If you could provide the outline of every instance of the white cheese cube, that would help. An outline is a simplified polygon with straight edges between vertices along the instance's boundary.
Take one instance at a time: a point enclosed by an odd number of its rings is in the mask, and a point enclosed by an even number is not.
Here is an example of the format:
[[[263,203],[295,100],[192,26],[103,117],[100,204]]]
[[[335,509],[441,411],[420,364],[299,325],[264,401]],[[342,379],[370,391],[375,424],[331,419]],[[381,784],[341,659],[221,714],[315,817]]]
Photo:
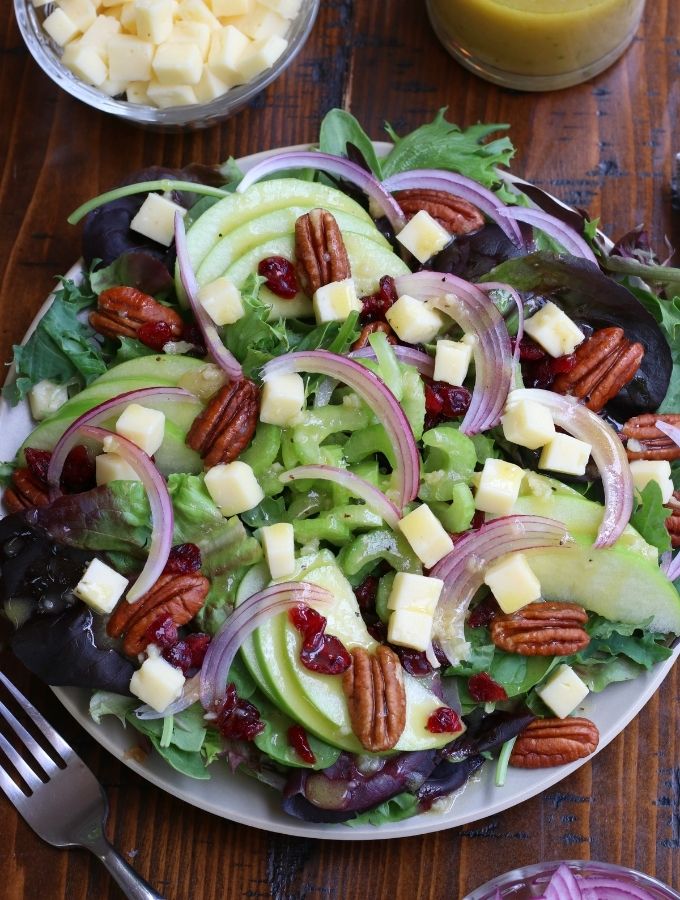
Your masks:
[[[35,384],[29,392],[28,396],[32,417],[38,421],[55,412],[68,400],[68,390],[66,386],[57,384],[49,380],[45,379]]]
[[[209,26],[212,31],[221,28],[221,24],[205,3],[201,0],[181,0],[176,12],[176,18],[180,20],[201,22]]]
[[[265,382],[262,389],[260,409],[260,421],[286,427],[297,421],[305,405],[305,395],[304,382],[301,376],[295,373],[272,376]]]
[[[436,346],[434,373],[434,380],[460,386],[464,383],[472,357],[472,347],[467,343],[445,340],[438,340]]]
[[[408,647],[423,652],[427,650],[431,640],[433,617],[423,613],[400,609],[393,612],[390,616],[388,624],[388,641],[393,644]]]
[[[114,80],[137,81],[148,81],[151,77],[151,64],[153,57],[154,45],[148,41],[144,41],[134,36],[125,34],[118,34],[109,39],[106,46],[109,63],[109,77]]]
[[[96,485],[103,485],[113,481],[123,480],[128,481],[141,481],[140,477],[132,466],[116,452],[105,452],[95,457],[95,463]]]
[[[228,277],[223,276],[199,288],[198,300],[216,325],[220,326],[234,323],[245,314],[240,291]]]
[[[250,42],[246,35],[232,25],[228,25],[213,34],[212,40],[208,57],[208,62],[211,69],[218,77],[228,83],[235,83],[238,73],[238,68],[240,61]]]
[[[540,583],[530,567],[526,557],[522,552],[516,552],[503,557],[487,567],[484,578],[484,582],[490,589],[504,613],[512,613],[532,602],[539,600],[541,596],[541,588]]]
[[[292,524],[286,523],[278,523],[270,526],[265,526],[261,530],[263,550],[272,579],[279,579],[293,574],[295,569],[294,529]]]
[[[157,193],[149,193],[139,210],[132,220],[129,227],[133,230],[167,247],[171,244],[174,238],[174,230],[175,214],[179,212],[183,218],[186,214],[186,210],[182,207]],[[148,89],[148,94],[152,97],[151,84]]]
[[[315,316],[318,324],[334,321],[344,321],[352,311],[361,311],[362,305],[357,295],[352,277],[321,286],[314,294],[312,303]]]
[[[118,419],[115,426],[116,433],[128,439],[150,456],[154,454],[163,443],[165,427],[165,414],[158,410],[147,408],[136,403],[131,403],[125,409]]]
[[[96,18],[97,13],[94,4],[89,0],[57,0],[57,4],[80,32],[84,32],[92,25]]]
[[[246,463],[238,461],[226,464],[220,464],[208,470],[205,476],[205,486],[216,505],[226,518],[246,511],[258,505],[264,498],[264,494],[251,467]]]
[[[536,449],[543,446],[553,439],[556,433],[553,419],[550,410],[542,404],[532,400],[523,399],[513,402],[510,394],[505,412],[501,419],[504,434],[507,440],[515,444],[532,449]]]
[[[82,577],[72,592],[95,611],[101,614],[110,614],[128,585],[128,580],[97,558],[94,558],[87,567]]]
[[[249,13],[254,5],[252,0],[211,0],[212,11],[216,17],[231,17],[244,15]]]
[[[210,45],[211,33],[209,26],[201,22],[181,21],[175,24],[168,40],[176,44],[185,43],[194,44],[199,48],[203,62],[207,60]]]
[[[126,93],[127,83],[119,81],[113,81],[108,78],[98,86],[100,91],[112,97],[122,96]]]
[[[69,45],[65,48],[62,57],[62,63],[80,79],[87,84],[98,87],[106,81],[108,73],[107,66],[97,51],[93,47],[83,46],[78,42]]]
[[[147,40],[157,45],[168,40],[173,29],[173,23],[174,5],[173,0],[135,0],[136,28],[137,37]]]
[[[130,2],[130,0],[127,0],[119,7],[120,11],[119,19],[121,23],[123,30],[129,34],[136,35],[136,12],[134,2]]]
[[[195,94],[199,103],[207,103],[225,94],[233,85],[220,78],[211,70],[209,66],[205,66],[200,81],[194,87]]]
[[[126,87],[126,92],[127,102],[146,105],[150,102],[147,93],[148,82],[144,81],[134,81],[128,83]]]
[[[553,302],[549,301],[524,323],[524,331],[550,355],[556,358],[573,353],[576,347],[585,339],[585,335],[567,315],[557,306]]]
[[[152,68],[158,82],[163,85],[193,85],[199,83],[203,69],[203,60],[199,48],[193,44],[165,42],[157,47],[152,63]]]
[[[671,467],[670,462],[663,460],[636,460],[629,463],[635,488],[641,492],[650,481],[656,481],[661,489],[663,502],[667,503],[674,491],[674,487],[671,477]]]
[[[43,28],[54,41],[60,46],[64,46],[78,34],[78,28],[68,16],[60,8],[56,8],[43,20]]]
[[[591,445],[566,434],[556,433],[554,437],[544,446],[538,464],[539,468],[555,471],[576,476],[584,474],[592,449]]]
[[[98,15],[94,22],[85,32],[78,42],[81,47],[88,46],[94,48],[101,55],[105,62],[108,60],[107,44],[110,38],[121,32],[121,24],[118,19],[111,15]]]
[[[562,664],[553,671],[544,684],[536,688],[536,692],[547,706],[561,719],[566,718],[583,700],[589,693],[588,687],[570,666]]]
[[[443,581],[437,578],[423,576],[410,573],[398,572],[395,576],[387,603],[387,608],[394,611],[405,610],[419,613],[433,617],[443,586]]]
[[[425,567],[430,568],[453,549],[453,541],[427,504],[423,504],[399,520],[398,527],[412,548]]]
[[[276,12],[281,16],[289,20],[295,18],[300,10],[301,0],[258,0],[259,4],[268,8]]]
[[[180,669],[173,666],[161,656],[146,658],[141,667],[132,676],[129,687],[130,692],[144,703],[161,713],[175,700],[180,696],[185,682],[185,678]]]
[[[516,501],[524,475],[524,470],[516,465],[498,459],[488,458],[485,462],[479,480],[475,495],[475,507],[479,510],[497,515],[508,515]]]
[[[431,342],[443,326],[444,322],[443,316],[428,304],[408,295],[404,294],[386,311],[386,319],[401,340],[405,342],[414,344]]]
[[[197,98],[193,86],[189,85],[165,85],[155,80],[149,82],[147,89],[147,96],[150,102],[160,108],[166,108],[196,104]]]
[[[423,263],[439,252],[451,242],[451,234],[444,228],[425,210],[421,210],[414,215],[403,229],[395,237],[405,248],[411,252],[419,262]]]
[[[248,47],[238,63],[238,74],[244,83],[250,81],[266,69],[270,68],[286,49],[288,45],[287,40],[279,35],[274,34],[262,40],[255,41]]]
[[[262,41],[274,35],[282,37],[288,32],[289,22],[274,11],[266,10],[257,15],[252,17],[248,27],[243,28],[244,32],[255,41]]]

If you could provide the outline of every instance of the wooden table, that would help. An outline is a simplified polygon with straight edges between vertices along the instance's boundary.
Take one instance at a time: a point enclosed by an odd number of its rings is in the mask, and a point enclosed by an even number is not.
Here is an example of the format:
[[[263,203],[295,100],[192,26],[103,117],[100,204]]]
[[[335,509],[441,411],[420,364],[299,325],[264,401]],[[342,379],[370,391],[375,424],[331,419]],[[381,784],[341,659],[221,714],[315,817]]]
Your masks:
[[[27,55],[6,0],[0,11],[0,223],[0,357],[9,361],[12,343],[19,340],[54,281],[79,255],[79,231],[66,225],[65,216],[81,201],[110,187],[129,171],[147,164],[179,165],[194,160],[213,162],[267,148],[315,140],[323,112],[337,105],[352,110],[376,139],[386,118],[399,130],[410,130],[447,104],[450,118],[464,126],[479,121],[509,122],[518,151],[513,170],[572,203],[588,207],[614,235],[645,221],[662,249],[664,234],[673,237],[670,216],[671,155],[680,148],[680,5],[672,0],[652,0],[640,33],[623,59],[594,82],[554,94],[530,95],[499,89],[476,79],[450,60],[434,38],[421,2],[325,0],[311,39],[291,69],[249,108],[220,127],[205,132],[165,135],[141,131],[98,113],[57,90]],[[346,844],[290,838],[234,825],[186,806],[147,784],[85,737],[50,694],[4,656],[3,664],[90,764],[105,786],[112,805],[108,835],[143,875],[172,900],[271,898],[278,900],[338,900],[383,897],[453,900],[506,869],[548,858],[596,858],[640,868],[680,888],[680,680],[677,669],[625,732],[585,767],[544,794],[512,810],[459,829],[399,841]],[[0,894],[10,900],[112,898],[120,896],[99,864],[81,852],[59,852],[41,843],[2,798],[0,802]]]

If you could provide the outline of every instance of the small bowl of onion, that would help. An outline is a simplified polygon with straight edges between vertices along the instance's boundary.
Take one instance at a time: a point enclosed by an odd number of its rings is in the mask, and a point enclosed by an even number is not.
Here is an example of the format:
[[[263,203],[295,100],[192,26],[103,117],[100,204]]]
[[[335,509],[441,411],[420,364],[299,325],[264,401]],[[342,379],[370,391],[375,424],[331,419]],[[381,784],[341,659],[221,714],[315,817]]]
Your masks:
[[[317,16],[320,0],[122,0],[115,4],[109,0],[14,0],[15,14],[24,41],[39,66],[60,87],[87,104],[125,120],[154,129],[172,131],[210,127],[239,111],[284,71],[304,46]]]

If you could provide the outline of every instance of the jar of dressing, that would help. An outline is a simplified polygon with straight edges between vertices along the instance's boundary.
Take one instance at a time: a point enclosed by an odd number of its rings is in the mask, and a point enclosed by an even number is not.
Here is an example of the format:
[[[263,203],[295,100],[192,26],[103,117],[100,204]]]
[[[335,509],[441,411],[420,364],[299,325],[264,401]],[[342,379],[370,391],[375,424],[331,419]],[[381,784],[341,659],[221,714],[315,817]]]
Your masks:
[[[537,91],[564,88],[587,80],[610,66],[624,51],[633,39],[643,12],[645,0],[427,0],[428,13],[435,32],[450,54],[462,64],[481,77],[506,87]]]

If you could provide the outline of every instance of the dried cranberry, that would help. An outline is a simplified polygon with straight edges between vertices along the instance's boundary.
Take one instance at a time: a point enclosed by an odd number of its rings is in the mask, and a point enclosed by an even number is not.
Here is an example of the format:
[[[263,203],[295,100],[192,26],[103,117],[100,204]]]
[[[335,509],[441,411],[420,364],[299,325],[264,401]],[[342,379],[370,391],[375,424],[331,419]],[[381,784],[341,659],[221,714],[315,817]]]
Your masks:
[[[223,736],[229,739],[251,741],[264,730],[265,724],[260,718],[259,710],[249,701],[239,698],[234,683],[229,683],[226,688],[225,697],[221,705],[216,712],[216,726]]]
[[[465,387],[450,385],[444,382],[435,381],[427,377],[423,378],[425,389],[426,427],[433,427],[442,421],[460,417],[466,413],[471,401],[471,394]]]
[[[313,766],[316,762],[316,758],[310,746],[307,734],[303,728],[299,725],[293,725],[288,730],[287,734],[289,743],[303,762]]]
[[[318,635],[322,635],[325,630],[327,620],[322,615],[312,608],[302,604],[292,608],[289,612],[289,616],[290,620],[296,629],[302,633],[304,641],[313,641]]]
[[[359,317],[362,324],[385,320],[385,314],[398,298],[393,278],[390,276],[384,276],[380,279],[378,292],[362,298],[362,310]]]
[[[468,681],[468,690],[472,699],[478,702],[490,702],[507,700],[508,696],[503,686],[492,679],[488,673],[483,672],[471,677]]]
[[[186,543],[172,547],[169,554],[167,562],[163,571],[164,574],[188,574],[198,571],[201,567],[202,562],[200,548],[196,545],[192,543]]]
[[[174,666],[181,669],[185,675],[192,669],[197,669],[201,667],[211,639],[207,634],[198,633],[190,635],[186,638],[178,641],[163,652],[163,657]]]
[[[84,445],[76,445],[67,455],[61,475],[61,486],[66,492],[73,493],[89,490],[96,485],[95,461],[92,455]]]
[[[192,658],[190,650],[185,640],[179,640],[173,645],[163,651],[163,658],[173,666],[180,669],[185,676],[192,667]]]
[[[487,627],[495,617],[501,611],[494,597],[490,596],[481,600],[471,612],[467,621],[467,625],[472,628],[483,627]]]
[[[546,354],[544,350],[530,338],[524,336],[519,343],[519,358],[521,362],[535,362],[546,358]],[[516,338],[511,339],[513,353],[516,348],[517,342]]]
[[[195,633],[189,635],[186,639],[186,643],[191,653],[192,661],[192,668],[201,668],[211,639],[209,635],[202,633]]]
[[[446,707],[440,707],[429,716],[426,726],[427,730],[435,734],[459,732],[462,728],[461,719],[454,709]]]
[[[417,677],[427,676],[433,671],[425,653],[397,646],[394,649],[400,659],[403,668],[411,675]]]
[[[293,299],[299,291],[295,269],[292,263],[284,257],[278,256],[273,256],[261,260],[258,266],[258,274],[266,279],[264,284],[271,292],[284,299]]]
[[[177,628],[172,618],[161,615],[153,621],[146,631],[145,636],[147,643],[152,643],[164,650],[168,649],[177,643],[178,637]]]
[[[305,667],[312,671],[328,675],[338,675],[343,673],[352,665],[352,659],[348,651],[337,637],[320,633],[311,641],[304,640],[300,653],[300,660]]]
[[[205,348],[205,340],[201,331],[197,324],[194,322],[186,322],[183,326],[181,337],[181,340],[191,344],[197,349],[202,350]]]
[[[485,521],[485,514],[482,510],[477,510],[474,514],[470,525],[470,529],[474,530],[480,528],[484,525]]]
[[[140,327],[137,332],[137,337],[140,341],[154,350],[161,351],[165,344],[173,340],[172,330],[169,324],[162,321],[156,322],[147,322]]]
[[[550,389],[557,375],[570,372],[577,363],[574,354],[555,358],[546,357],[535,363],[528,363],[523,366],[523,376],[526,386],[544,389]]]
[[[26,448],[25,455],[27,465],[32,475],[43,487],[47,487],[47,473],[52,454],[48,451],[41,450],[30,448]]]
[[[359,606],[362,611],[369,611],[374,609],[378,589],[379,579],[375,576],[368,576],[363,582],[354,589],[354,593],[357,599]]]
[[[371,624],[367,625],[367,629],[370,635],[378,642],[383,643],[387,641],[387,625],[380,620],[379,620]]]
[[[575,354],[569,354],[571,355],[562,356],[552,360],[552,370],[556,374],[570,373],[576,364],[576,358]]]

